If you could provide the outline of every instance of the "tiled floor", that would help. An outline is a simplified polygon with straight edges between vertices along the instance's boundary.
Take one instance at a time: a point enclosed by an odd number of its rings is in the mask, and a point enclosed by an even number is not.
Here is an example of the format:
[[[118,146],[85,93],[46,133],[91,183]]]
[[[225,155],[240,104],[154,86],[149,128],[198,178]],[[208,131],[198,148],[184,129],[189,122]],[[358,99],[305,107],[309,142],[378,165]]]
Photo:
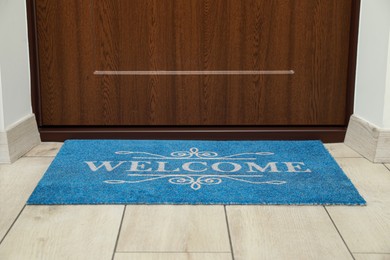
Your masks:
[[[12,165],[0,165],[0,259],[54,259],[140,259],[183,260],[270,259],[390,259],[390,165],[373,164],[342,144],[329,144],[327,147],[368,202],[367,207],[329,206],[171,206],[166,205],[146,206],[139,205],[115,206],[109,205],[87,206],[25,206],[25,202],[62,144],[56,143],[44,143],[34,149]]]

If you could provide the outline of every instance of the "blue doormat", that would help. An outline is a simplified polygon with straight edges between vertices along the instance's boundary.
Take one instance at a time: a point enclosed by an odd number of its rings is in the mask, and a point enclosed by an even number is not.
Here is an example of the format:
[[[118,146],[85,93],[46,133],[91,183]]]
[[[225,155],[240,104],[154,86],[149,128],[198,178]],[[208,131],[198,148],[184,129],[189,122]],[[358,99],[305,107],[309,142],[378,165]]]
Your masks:
[[[70,140],[65,143],[29,199],[27,204],[195,204],[283,204],[306,205],[365,205],[365,201],[320,141],[167,141],[81,140]]]

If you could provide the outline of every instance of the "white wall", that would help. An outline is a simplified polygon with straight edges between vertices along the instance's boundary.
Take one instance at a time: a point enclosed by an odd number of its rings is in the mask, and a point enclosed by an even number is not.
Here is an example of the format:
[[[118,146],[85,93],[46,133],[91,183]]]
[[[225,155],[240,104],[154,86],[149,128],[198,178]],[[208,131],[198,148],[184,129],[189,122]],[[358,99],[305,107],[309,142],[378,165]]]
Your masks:
[[[1,74],[1,65],[0,68],[0,132],[4,130],[4,126],[3,109],[2,95],[2,91]]]
[[[390,128],[390,0],[361,0],[361,7],[359,37],[358,49],[357,70],[355,96],[355,115],[356,115],[381,128]]]
[[[387,65],[386,80],[386,84],[384,102],[384,117],[383,115],[384,120],[383,127],[390,129],[390,29],[389,30],[389,38],[388,43],[389,41],[388,52]],[[389,17],[390,15],[390,9],[389,11]],[[389,27],[390,28],[390,24]]]
[[[31,103],[29,66],[26,9],[26,0],[0,0],[0,81],[0,131],[4,130],[13,124],[24,118],[32,113]]]

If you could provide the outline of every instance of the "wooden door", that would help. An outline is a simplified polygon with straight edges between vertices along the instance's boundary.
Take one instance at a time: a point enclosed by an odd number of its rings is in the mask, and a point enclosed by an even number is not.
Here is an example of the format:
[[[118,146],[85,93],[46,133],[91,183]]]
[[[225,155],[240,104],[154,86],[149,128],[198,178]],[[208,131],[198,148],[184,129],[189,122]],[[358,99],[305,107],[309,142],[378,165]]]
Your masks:
[[[35,8],[39,78],[39,107],[42,126],[320,126],[345,126],[347,106],[347,84],[348,74],[352,0],[135,0],[35,0]]]

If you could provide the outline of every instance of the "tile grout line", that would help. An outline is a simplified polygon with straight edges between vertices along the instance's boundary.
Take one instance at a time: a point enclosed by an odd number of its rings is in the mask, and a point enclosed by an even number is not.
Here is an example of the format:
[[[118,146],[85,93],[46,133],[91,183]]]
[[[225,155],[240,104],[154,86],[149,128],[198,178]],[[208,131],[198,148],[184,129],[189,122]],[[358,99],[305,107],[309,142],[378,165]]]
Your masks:
[[[37,156],[24,156],[20,158],[52,158],[57,157],[55,155],[51,156],[45,155],[40,155],[42,156],[35,155]]]
[[[227,214],[226,205],[223,206],[224,208],[225,217],[227,228],[229,241],[231,253],[232,259],[233,260],[235,259],[234,254],[232,242],[230,231],[229,223]]]
[[[332,218],[326,207],[327,206],[323,206],[323,207],[328,215],[330,219],[333,224],[334,227],[338,233],[344,244],[352,257],[352,259],[356,260],[355,259],[355,258],[352,252],[348,246],[346,242],[340,232]]]
[[[390,255],[390,252],[386,253],[380,252],[352,252],[355,254],[373,254],[386,255]]]
[[[387,170],[388,168],[389,173],[390,172],[390,168],[385,164],[387,163],[383,163],[383,165],[384,165]]]
[[[129,254],[141,254],[139,253],[146,254],[231,254],[231,252],[229,251],[116,251],[116,253]]]
[[[22,208],[17,216],[7,231],[4,235],[0,242],[0,246],[1,245],[7,236],[10,231],[13,227],[16,222],[21,214],[24,210],[26,206],[26,204],[24,204],[23,208]]]
[[[338,159],[344,159],[342,158],[350,159],[353,158],[351,159],[356,158],[364,158],[360,156],[334,156],[332,155],[333,158]]]
[[[121,221],[120,223],[118,232],[114,248],[112,258],[112,260],[114,260],[115,255],[120,235],[121,231],[124,218],[127,205],[124,205],[124,208],[122,214]]]

